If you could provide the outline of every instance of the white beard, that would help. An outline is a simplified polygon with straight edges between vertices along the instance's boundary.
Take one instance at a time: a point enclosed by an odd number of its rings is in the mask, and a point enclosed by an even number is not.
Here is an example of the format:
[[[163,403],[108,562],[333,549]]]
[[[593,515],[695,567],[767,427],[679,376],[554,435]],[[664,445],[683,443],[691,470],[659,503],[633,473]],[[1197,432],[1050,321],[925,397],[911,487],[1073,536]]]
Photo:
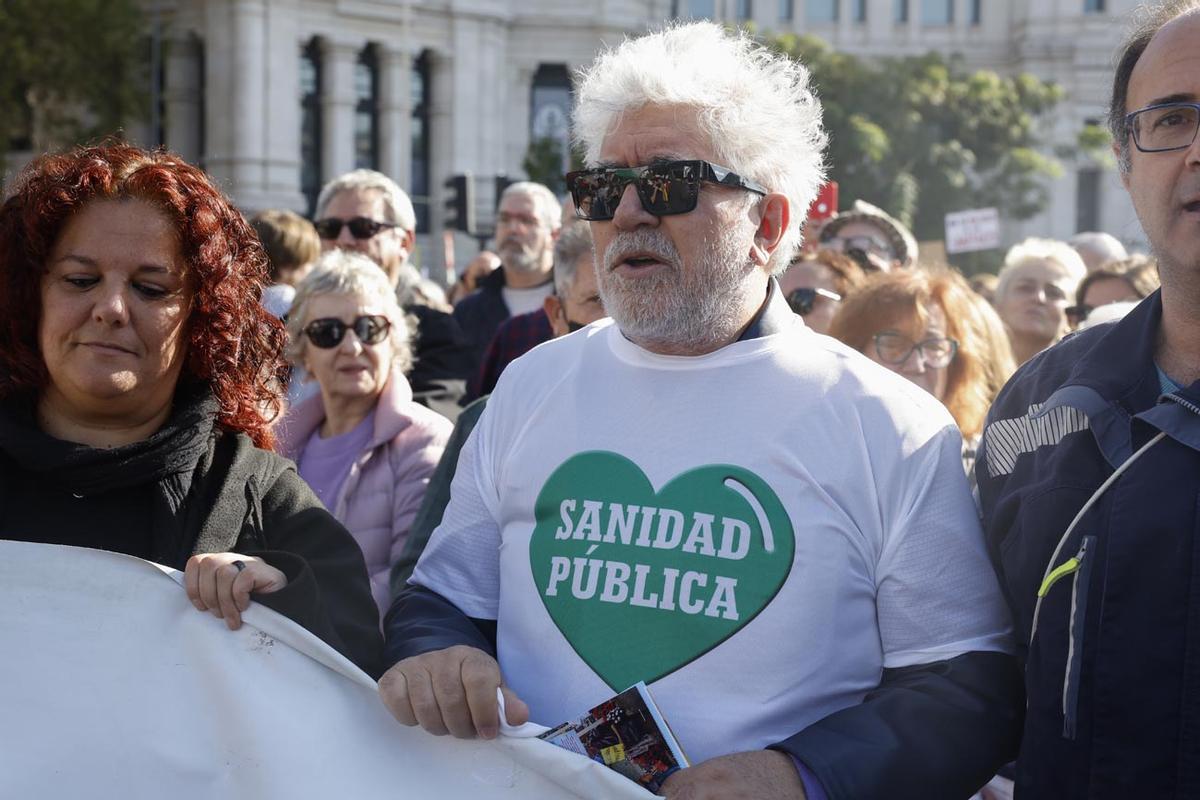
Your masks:
[[[748,257],[750,243],[727,233],[704,243],[702,259],[690,269],[684,269],[678,251],[666,235],[656,230],[642,228],[634,231],[619,233],[609,244],[596,268],[597,283],[606,313],[612,317],[625,336],[642,346],[704,352],[733,340],[744,323],[743,311],[756,282],[746,280],[755,267]],[[652,254],[667,266],[646,277],[628,278],[612,270],[627,255],[636,252]]]

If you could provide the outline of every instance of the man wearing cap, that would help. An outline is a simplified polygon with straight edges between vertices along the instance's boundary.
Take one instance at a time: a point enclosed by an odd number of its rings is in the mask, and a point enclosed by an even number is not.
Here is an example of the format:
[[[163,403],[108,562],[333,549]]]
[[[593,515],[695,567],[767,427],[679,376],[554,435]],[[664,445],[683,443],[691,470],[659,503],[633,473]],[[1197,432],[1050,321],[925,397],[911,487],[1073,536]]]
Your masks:
[[[918,247],[914,236],[904,225],[881,209],[862,200],[856,200],[851,210],[834,215],[820,230],[819,239],[821,247],[838,250],[854,258],[865,271],[886,271],[903,268],[913,268],[918,262]]]

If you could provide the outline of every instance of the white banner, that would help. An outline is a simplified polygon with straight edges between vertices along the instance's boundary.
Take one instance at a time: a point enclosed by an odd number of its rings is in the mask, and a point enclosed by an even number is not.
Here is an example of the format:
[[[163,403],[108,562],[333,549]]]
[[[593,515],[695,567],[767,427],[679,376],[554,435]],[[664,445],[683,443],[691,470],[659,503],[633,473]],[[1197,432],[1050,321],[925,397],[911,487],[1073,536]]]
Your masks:
[[[649,798],[650,794],[622,776],[590,760],[536,739],[505,737],[489,742],[437,737],[396,724],[379,701],[374,682],[341,655],[290,620],[255,603],[243,614],[244,626],[234,633],[210,614],[198,612],[186,598],[178,572],[130,557],[85,549],[0,541],[0,798],[54,798],[83,797],[260,800],[267,798],[421,798],[476,800],[524,798]]]
[[[945,216],[945,250],[950,254],[993,249],[1000,246],[1000,220],[997,208],[984,208],[950,213]]]

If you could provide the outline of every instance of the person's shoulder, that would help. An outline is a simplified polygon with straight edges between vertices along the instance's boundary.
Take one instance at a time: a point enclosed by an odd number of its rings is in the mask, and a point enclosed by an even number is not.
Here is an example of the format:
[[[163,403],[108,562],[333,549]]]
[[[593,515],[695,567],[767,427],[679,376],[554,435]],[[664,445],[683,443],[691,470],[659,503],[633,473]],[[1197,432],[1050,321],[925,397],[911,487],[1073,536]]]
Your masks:
[[[1017,369],[999,394],[993,406],[993,414],[1016,403],[1020,413],[1024,414],[1029,404],[1043,401],[1068,382],[1079,377],[1080,365],[1107,336],[1119,334],[1113,324],[1106,324],[1068,335],[1061,341],[1037,354]]]

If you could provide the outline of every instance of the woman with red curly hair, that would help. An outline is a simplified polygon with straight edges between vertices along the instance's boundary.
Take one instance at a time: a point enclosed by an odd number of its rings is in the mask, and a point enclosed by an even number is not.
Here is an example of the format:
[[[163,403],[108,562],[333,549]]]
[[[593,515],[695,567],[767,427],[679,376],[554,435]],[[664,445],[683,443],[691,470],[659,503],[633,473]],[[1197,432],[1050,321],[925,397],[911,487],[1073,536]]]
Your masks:
[[[184,570],[186,591],[193,604],[237,629],[251,598],[295,619],[373,675],[381,668],[378,620],[361,553],[344,528],[331,517],[287,462],[272,452],[269,422],[278,412],[285,336],[282,326],[259,305],[267,270],[264,252],[249,224],[201,171],[170,154],[111,144],[38,159],[22,173],[0,211],[0,538],[97,548],[144,558]]]

